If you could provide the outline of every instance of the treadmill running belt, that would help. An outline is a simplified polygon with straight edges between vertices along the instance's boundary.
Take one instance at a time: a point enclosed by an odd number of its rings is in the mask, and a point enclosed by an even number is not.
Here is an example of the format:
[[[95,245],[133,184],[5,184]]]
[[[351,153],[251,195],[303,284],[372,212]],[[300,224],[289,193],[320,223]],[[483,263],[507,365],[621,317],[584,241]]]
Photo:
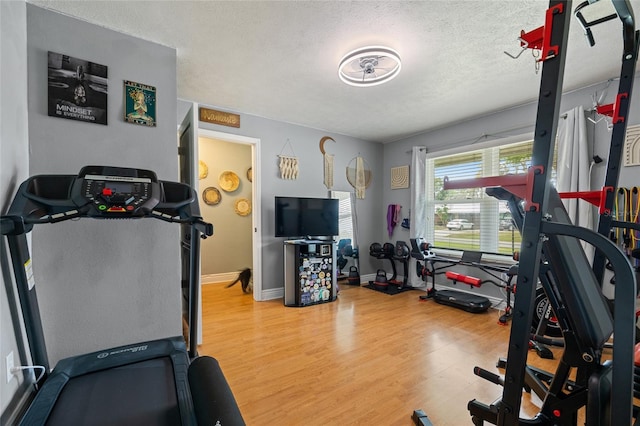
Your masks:
[[[173,426],[181,424],[177,400],[173,368],[170,357],[163,357],[72,378],[63,389],[47,421],[46,425],[120,425],[160,425]]]

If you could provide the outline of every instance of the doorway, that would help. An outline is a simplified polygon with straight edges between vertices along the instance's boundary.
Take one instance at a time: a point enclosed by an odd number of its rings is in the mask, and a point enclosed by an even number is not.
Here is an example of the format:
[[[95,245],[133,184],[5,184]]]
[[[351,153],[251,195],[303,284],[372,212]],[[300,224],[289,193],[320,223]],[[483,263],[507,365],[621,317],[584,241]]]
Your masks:
[[[198,137],[206,137],[234,143],[251,145],[252,189],[251,209],[252,239],[253,298],[257,301],[264,300],[262,293],[262,282],[261,249],[262,245],[261,230],[261,201],[260,162],[260,139],[199,128],[198,111],[198,104],[191,102],[184,102],[187,106],[186,110],[178,113],[178,117],[183,117],[182,120],[178,119],[178,153],[180,181],[187,184],[193,188],[198,189],[199,175]],[[197,297],[199,301],[196,314],[197,324],[202,324],[202,290],[200,285],[197,289]],[[183,259],[182,274],[184,280],[186,275],[185,260],[189,250],[189,244],[184,244],[184,237],[181,241],[181,255]],[[196,327],[198,344],[202,344],[202,327]],[[199,263],[197,275],[201,276],[201,267]],[[198,197],[202,201],[202,194],[198,193]],[[214,228],[214,239],[215,237],[215,223]]]
[[[204,129],[198,129],[198,137],[200,146],[218,143],[230,145],[232,150],[234,145],[237,145],[234,151],[241,152],[246,147],[249,167],[243,166],[237,170],[228,170],[234,174],[233,179],[238,181],[238,187],[229,193],[225,192],[223,188],[219,188],[219,206],[213,207],[221,209],[231,220],[241,224],[245,221],[250,221],[247,225],[249,234],[246,238],[248,244],[242,241],[235,247],[231,245],[231,251],[238,251],[238,258],[250,259],[250,265],[240,263],[241,267],[229,266],[227,273],[231,274],[225,280],[233,280],[237,276],[237,272],[244,267],[250,266],[252,270],[253,282],[253,298],[257,301],[262,300],[261,245],[260,218],[260,183],[258,171],[259,164],[259,139]],[[199,154],[198,163],[207,161]],[[242,196],[242,185],[248,186],[243,190],[247,197]],[[228,260],[225,265],[234,265],[233,260]],[[250,202],[248,207],[244,200],[250,197]],[[206,187],[199,190],[201,198]],[[214,239],[216,234],[216,223],[213,223],[214,227]],[[203,211],[207,202],[203,200]],[[201,254],[206,255],[206,247]],[[204,265],[205,260],[203,258],[200,265]],[[215,182],[219,176],[213,176]],[[243,234],[239,231],[238,238]],[[202,149],[204,155],[207,149]],[[206,275],[204,269],[202,275]],[[232,224],[227,226],[238,226]],[[219,232],[223,232],[222,228]]]

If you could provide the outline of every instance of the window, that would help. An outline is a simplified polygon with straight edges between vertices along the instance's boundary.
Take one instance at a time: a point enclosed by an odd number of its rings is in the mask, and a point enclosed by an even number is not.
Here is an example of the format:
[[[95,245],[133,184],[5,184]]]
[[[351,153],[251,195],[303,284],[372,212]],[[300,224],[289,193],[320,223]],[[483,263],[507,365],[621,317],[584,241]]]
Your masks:
[[[525,173],[531,164],[532,140],[500,146],[496,146],[450,155],[428,158],[426,166],[427,180],[426,184],[427,222],[434,225],[427,230],[427,239],[433,242],[434,247],[461,250],[476,250],[490,253],[511,254],[519,249],[521,241],[520,233],[514,226],[506,203],[486,195],[485,188],[476,188],[449,190],[443,190],[443,184],[445,176],[452,180]]]
[[[354,236],[354,222],[352,212],[352,201],[350,192],[336,191],[330,191],[331,198],[339,198],[339,233],[338,240],[348,239],[352,245],[356,243]]]

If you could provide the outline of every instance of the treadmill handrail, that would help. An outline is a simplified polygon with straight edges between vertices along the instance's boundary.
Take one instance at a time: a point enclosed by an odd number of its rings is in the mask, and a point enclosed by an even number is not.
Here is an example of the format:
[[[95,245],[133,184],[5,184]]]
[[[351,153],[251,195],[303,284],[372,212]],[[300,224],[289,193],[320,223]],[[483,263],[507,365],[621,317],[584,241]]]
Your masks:
[[[121,219],[136,219],[149,217],[173,223],[188,224],[196,227],[205,237],[213,235],[213,226],[203,220],[200,214],[195,190],[186,184],[168,181],[158,181],[161,192],[159,202],[149,211],[141,215],[130,215],[118,217],[104,217],[91,214],[92,210],[92,203],[86,202],[79,206],[71,196],[71,189],[78,177],[74,175],[37,175],[27,179],[20,186],[7,213],[0,217],[0,230],[3,235],[15,235],[31,232],[33,225],[60,222],[85,217],[104,219],[116,218]],[[68,189],[59,192],[66,192],[66,198],[56,197],[56,194],[46,194],[52,198],[35,193],[29,190],[38,179],[57,179],[68,184]],[[176,193],[186,193],[187,197],[176,197]]]

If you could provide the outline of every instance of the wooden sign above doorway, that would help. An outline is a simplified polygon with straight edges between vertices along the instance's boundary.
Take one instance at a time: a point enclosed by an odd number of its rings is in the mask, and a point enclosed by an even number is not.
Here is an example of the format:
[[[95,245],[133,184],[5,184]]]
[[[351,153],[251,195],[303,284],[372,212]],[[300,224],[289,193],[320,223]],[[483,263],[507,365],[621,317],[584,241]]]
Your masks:
[[[204,122],[238,128],[240,127],[240,115],[231,113],[200,107],[199,110],[199,120]]]

